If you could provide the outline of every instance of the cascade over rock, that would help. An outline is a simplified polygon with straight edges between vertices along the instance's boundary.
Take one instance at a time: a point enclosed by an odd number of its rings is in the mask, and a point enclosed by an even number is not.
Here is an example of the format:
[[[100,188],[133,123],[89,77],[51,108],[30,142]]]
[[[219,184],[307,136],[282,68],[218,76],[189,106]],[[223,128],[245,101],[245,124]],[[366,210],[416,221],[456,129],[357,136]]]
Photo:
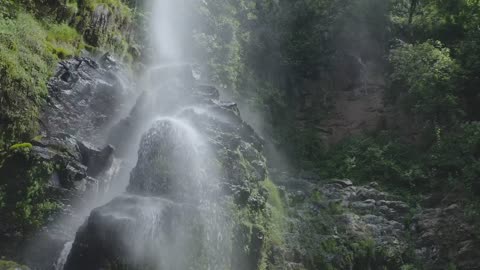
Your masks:
[[[133,134],[144,126],[148,126],[147,131],[141,136],[137,162],[131,173],[127,193],[94,210],[78,232],[64,270],[89,269],[125,269],[192,269],[258,269],[264,257],[266,227],[267,229],[265,207],[268,194],[261,184],[267,177],[265,159],[262,153],[263,141],[241,118],[236,104],[218,101],[218,91],[212,86],[197,85],[186,66],[176,66],[171,69],[162,68],[163,72],[155,74],[156,88],[140,96],[130,115],[120,122],[114,135]],[[163,98],[170,99],[166,94],[182,93],[183,97],[169,108],[162,107]],[[243,211],[251,211],[252,220],[240,221],[237,216]],[[155,117],[168,109],[174,112],[174,117]],[[147,118],[146,125],[138,122]],[[185,83],[186,76],[192,80]]]
[[[56,203],[59,207],[46,225],[38,233],[19,243],[19,247],[9,248],[7,252],[16,252],[22,260],[35,269],[51,269],[65,244],[75,233],[76,228],[82,223],[84,214],[81,210],[89,207],[107,191],[115,171],[114,147],[105,143],[101,138],[109,126],[128,103],[127,97],[132,95],[131,84],[122,66],[107,54],[96,60],[84,57],[70,59],[60,63],[55,74],[48,83],[49,94],[47,104],[43,107],[41,116],[42,134],[31,141],[31,147],[23,151],[13,151],[6,157],[0,172],[0,178],[17,181],[19,186],[25,179],[16,180],[26,168],[48,172],[40,176],[35,175],[37,181],[45,181],[47,188],[46,199]],[[15,228],[10,228],[8,223],[2,223],[0,230],[2,243],[17,242]],[[0,245],[0,251],[5,249]]]

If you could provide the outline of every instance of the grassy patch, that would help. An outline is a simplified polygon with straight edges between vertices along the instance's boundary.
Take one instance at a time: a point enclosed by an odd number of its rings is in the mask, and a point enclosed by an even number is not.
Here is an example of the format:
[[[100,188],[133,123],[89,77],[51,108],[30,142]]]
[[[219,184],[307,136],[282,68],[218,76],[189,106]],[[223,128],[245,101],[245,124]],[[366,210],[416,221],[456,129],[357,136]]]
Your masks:
[[[65,24],[42,23],[26,12],[19,12],[12,18],[0,17],[0,82],[2,86],[0,90],[0,147],[16,141],[28,141],[38,129],[38,120],[39,109],[48,93],[46,84],[53,71],[58,60],[78,54],[83,45],[81,36],[72,28]]]
[[[46,83],[55,65],[56,58],[48,48],[46,43],[47,33],[40,23],[31,16],[25,13],[19,13],[16,18],[12,19],[0,18],[0,83],[2,87],[0,91],[0,145],[14,141],[19,141],[28,139],[38,127],[37,122],[39,107],[47,93]]]
[[[30,143],[17,143],[19,144],[15,144],[11,146],[10,146],[9,150],[12,151],[19,149],[26,148],[24,149],[28,149],[32,148],[32,144]]]
[[[83,40],[81,36],[75,29],[71,27],[66,24],[53,24],[48,26],[47,38],[48,46],[52,51],[58,58],[63,59],[78,54],[80,49],[84,48]]]
[[[270,234],[270,239],[274,245],[284,245],[284,240],[285,222],[286,212],[282,198],[280,193],[278,189],[275,185],[271,180],[267,178],[263,183],[263,186],[267,189],[268,193],[267,206],[270,211],[271,215]]]

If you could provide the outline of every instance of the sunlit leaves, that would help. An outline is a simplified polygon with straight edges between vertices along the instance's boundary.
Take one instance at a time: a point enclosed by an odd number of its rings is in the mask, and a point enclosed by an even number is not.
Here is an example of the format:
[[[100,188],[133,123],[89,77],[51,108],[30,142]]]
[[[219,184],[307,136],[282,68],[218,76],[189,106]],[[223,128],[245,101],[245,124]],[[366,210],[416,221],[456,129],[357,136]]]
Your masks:
[[[390,77],[392,83],[394,94],[403,99],[405,108],[425,120],[432,121],[436,124],[443,124],[452,123],[461,113],[458,100],[458,90],[455,84],[455,80],[458,73],[458,67],[454,60],[450,57],[450,53],[448,49],[443,47],[439,42],[426,42],[416,45],[408,44],[404,44],[397,48],[392,50],[390,60],[393,66],[393,71]]]

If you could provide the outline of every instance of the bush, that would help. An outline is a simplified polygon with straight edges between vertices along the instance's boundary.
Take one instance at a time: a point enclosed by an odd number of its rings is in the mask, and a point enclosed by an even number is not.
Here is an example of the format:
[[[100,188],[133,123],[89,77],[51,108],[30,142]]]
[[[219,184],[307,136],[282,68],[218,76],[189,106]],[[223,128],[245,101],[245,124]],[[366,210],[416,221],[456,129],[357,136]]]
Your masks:
[[[393,69],[390,78],[392,86],[389,93],[394,99],[399,98],[405,110],[424,121],[432,125],[446,125],[454,123],[459,119],[462,114],[458,96],[458,90],[455,84],[458,74],[459,68],[455,61],[450,57],[449,49],[443,47],[441,43],[437,42],[427,42],[416,45],[404,44],[391,51],[390,59]]]
[[[438,183],[448,188],[455,188],[465,190],[469,193],[476,196],[480,196],[480,181],[479,177],[480,173],[480,123],[477,122],[463,124],[453,131],[445,135],[437,144],[433,146],[427,157],[427,164],[430,168],[431,175],[433,179],[437,179]]]
[[[414,158],[420,156],[408,144],[404,143],[388,134],[377,137],[354,137],[347,140],[335,147],[327,153],[328,159],[324,162],[325,168],[323,172],[324,176],[329,178],[336,177],[340,177],[352,179],[361,182],[377,181],[392,186],[406,188],[424,186],[427,184],[427,177],[421,164],[416,162]]]
[[[10,224],[14,233],[24,233],[37,228],[43,225],[50,214],[57,209],[58,204],[47,195],[48,189],[49,181],[53,172],[53,164],[39,159],[30,154],[30,147],[15,147],[9,151],[0,167],[0,178],[2,181],[0,184],[0,196],[3,206],[0,210],[0,215],[1,219],[4,224]]]

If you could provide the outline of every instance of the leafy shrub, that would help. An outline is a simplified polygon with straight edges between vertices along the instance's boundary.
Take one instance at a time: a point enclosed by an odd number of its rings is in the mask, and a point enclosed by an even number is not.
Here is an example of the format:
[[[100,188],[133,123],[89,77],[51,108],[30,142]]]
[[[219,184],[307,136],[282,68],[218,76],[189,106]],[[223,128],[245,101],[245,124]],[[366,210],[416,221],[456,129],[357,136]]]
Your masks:
[[[1,193],[3,197],[3,206],[0,210],[0,217],[6,224],[10,224],[12,231],[23,233],[43,225],[47,218],[59,205],[47,195],[48,189],[48,184],[54,167],[48,162],[40,160],[31,155],[29,147],[16,147],[8,152],[0,168],[0,179],[2,179],[0,186]]]
[[[426,42],[417,45],[405,44],[391,51],[390,60],[393,67],[393,71],[390,76],[392,86],[390,90],[390,95],[395,98],[399,98],[404,108],[408,112],[433,125],[445,125],[453,123],[463,114],[459,103],[458,92],[455,83],[459,68],[455,62],[450,56],[449,49],[443,47],[441,43],[437,42]]]
[[[0,270],[29,270],[29,268],[25,266],[23,266],[11,261],[0,260]]]
[[[436,144],[432,148],[427,157],[427,164],[430,170],[430,175],[439,182],[447,187],[464,189],[472,194],[476,196],[480,195],[480,180],[478,177],[480,174],[480,122],[464,123],[456,129],[447,134]]]
[[[419,155],[408,145],[387,135],[380,137],[353,137],[336,146],[326,155],[329,159],[325,161],[324,177],[340,177],[352,179],[362,182],[375,181],[406,188],[418,186],[424,186],[426,183],[426,176],[424,171],[420,164],[411,159]]]

